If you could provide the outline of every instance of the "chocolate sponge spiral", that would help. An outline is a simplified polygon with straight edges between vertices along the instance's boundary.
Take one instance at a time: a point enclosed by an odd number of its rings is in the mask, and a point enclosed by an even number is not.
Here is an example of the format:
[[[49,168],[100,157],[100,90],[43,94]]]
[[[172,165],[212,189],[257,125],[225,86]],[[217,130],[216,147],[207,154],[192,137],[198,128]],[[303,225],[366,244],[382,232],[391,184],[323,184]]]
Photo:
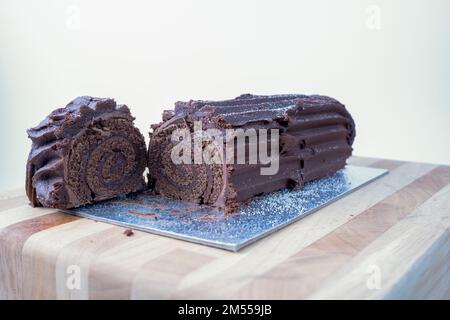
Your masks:
[[[143,175],[146,165],[146,147],[144,138],[137,128],[133,124],[134,119],[126,105],[117,105],[114,100],[110,99],[87,97],[79,97],[71,102],[64,108],[56,109],[36,127],[28,130],[29,137],[32,141],[32,146],[27,165],[26,190],[32,206],[40,206],[64,209],[72,208],[111,198],[120,195],[142,190],[146,187]]]
[[[181,163],[174,163],[172,156],[172,151],[178,143],[172,142],[172,133],[176,130],[181,130],[186,129],[190,132],[188,124],[182,119],[174,118],[161,127],[155,126],[155,130],[151,137],[151,142],[149,148],[149,170],[151,173],[149,176],[150,187],[155,189],[160,193],[165,196],[181,200],[186,200],[204,204],[213,204],[217,202],[223,192],[223,166],[219,164],[195,164],[193,153],[190,157],[191,164]],[[202,146],[202,153],[207,146],[205,142]],[[189,144],[194,142],[189,138]]]

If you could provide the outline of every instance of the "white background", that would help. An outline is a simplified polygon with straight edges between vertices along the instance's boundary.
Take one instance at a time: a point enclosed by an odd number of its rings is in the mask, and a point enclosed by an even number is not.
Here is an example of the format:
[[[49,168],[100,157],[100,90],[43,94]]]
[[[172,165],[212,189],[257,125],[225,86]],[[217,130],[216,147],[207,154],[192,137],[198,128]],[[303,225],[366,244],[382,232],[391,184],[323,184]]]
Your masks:
[[[176,100],[232,98],[242,93],[268,94],[289,93],[325,94],[337,98],[349,108],[357,124],[356,155],[450,164],[450,1],[350,0],[291,1],[233,0],[176,1],[46,0],[35,1],[1,0],[0,5],[0,174],[0,190],[23,186],[26,159],[31,145],[24,130],[37,124],[54,108],[64,106],[79,94],[115,98],[118,102],[127,104],[137,118],[137,124],[145,135],[151,123],[159,122],[162,110],[170,108]]]

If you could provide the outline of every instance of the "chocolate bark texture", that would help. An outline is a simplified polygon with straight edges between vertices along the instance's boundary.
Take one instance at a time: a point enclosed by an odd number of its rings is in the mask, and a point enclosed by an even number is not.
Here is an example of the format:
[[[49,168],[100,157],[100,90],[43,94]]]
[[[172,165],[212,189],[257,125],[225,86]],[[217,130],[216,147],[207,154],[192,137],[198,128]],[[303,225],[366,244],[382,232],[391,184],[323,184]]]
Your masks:
[[[124,105],[117,105],[113,99],[83,96],[75,99],[63,108],[56,109],[37,126],[28,130],[28,136],[33,141],[27,164],[26,191],[32,207],[40,206],[63,209],[69,209],[142,190],[146,188],[143,174],[146,167],[146,156],[147,152],[144,138],[137,128],[133,126],[133,118],[128,107]]]
[[[343,168],[352,153],[352,146],[355,136],[355,123],[343,104],[330,97],[315,95],[310,96],[297,94],[265,96],[245,94],[231,100],[219,101],[202,101],[176,102],[174,110],[164,111],[162,122],[151,127],[149,151],[149,185],[157,192],[167,197],[216,206],[228,212],[235,212],[240,205],[253,197],[285,188],[302,188],[306,182],[327,176]],[[173,140],[172,134],[175,130],[184,129],[194,132],[195,123],[201,121],[203,130],[212,128],[224,131],[228,129],[268,129],[277,129],[279,133],[279,169],[275,175],[262,175],[261,168],[265,166],[261,163],[255,164],[248,162],[224,161],[222,165],[201,163],[175,163],[171,157],[173,148],[179,143]],[[247,146],[246,157],[250,154],[250,140],[245,142]],[[222,151],[226,158],[227,148],[224,143]],[[203,143],[203,148],[208,147],[208,143]]]

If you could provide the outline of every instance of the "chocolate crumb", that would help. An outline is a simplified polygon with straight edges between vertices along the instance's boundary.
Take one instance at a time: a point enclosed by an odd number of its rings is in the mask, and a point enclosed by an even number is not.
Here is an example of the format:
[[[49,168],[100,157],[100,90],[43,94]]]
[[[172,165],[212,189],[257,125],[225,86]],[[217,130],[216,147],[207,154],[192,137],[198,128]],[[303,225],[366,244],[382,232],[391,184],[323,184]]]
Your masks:
[[[123,232],[127,237],[132,237],[130,236],[134,235],[134,233],[131,229],[127,229]]]

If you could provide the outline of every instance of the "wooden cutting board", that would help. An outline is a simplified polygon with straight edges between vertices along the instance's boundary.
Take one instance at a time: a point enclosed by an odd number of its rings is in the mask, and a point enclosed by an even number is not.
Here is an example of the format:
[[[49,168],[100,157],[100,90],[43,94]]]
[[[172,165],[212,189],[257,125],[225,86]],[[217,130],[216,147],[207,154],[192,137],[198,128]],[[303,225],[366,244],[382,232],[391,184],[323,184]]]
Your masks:
[[[391,169],[391,173],[284,229],[236,253],[136,231],[130,236],[125,235],[123,228],[72,216],[50,209],[32,209],[22,190],[0,194],[0,299],[141,299],[145,298],[194,299],[310,299],[450,298],[450,166],[445,166],[353,157],[349,164]]]

